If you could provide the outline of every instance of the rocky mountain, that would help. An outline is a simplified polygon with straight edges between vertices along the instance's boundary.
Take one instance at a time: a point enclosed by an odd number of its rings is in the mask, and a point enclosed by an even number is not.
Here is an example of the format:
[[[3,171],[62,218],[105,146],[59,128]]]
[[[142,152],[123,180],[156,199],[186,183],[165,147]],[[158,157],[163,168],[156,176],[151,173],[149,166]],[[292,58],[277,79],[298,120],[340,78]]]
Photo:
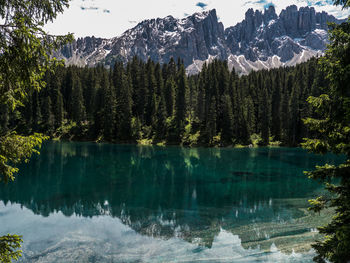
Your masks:
[[[335,17],[323,12],[318,14],[313,7],[303,7],[299,9],[294,4],[283,10],[278,16],[273,5],[263,11],[250,9],[246,12],[244,20],[236,25],[225,29],[222,23],[218,21],[215,9],[200,13],[196,13],[191,16],[181,19],[177,19],[171,16],[143,21],[133,28],[126,31],[121,36],[110,39],[104,39],[92,37],[80,38],[63,48],[57,57],[64,58],[67,64],[94,66],[98,63],[103,63],[107,66],[112,65],[117,59],[126,62],[136,55],[143,60],[150,58],[161,63],[168,62],[171,57],[183,59],[189,74],[197,73],[205,62],[216,58],[228,61],[229,66],[242,74],[246,74],[253,70],[293,65],[303,62],[314,56],[320,55],[324,52],[328,39],[327,22],[341,23]]]

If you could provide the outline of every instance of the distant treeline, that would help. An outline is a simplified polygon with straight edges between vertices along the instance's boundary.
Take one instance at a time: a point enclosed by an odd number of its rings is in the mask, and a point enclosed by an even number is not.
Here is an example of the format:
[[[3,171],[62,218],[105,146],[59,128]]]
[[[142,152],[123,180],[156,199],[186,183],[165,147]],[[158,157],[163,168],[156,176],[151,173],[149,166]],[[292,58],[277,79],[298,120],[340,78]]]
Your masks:
[[[261,145],[278,144],[289,146],[297,146],[308,133],[301,119],[313,115],[306,99],[312,95],[318,95],[327,84],[317,66],[317,58],[296,66],[253,72],[247,76],[239,76],[228,68],[227,62],[215,60],[209,64],[205,64],[200,74],[187,77],[184,65],[180,60],[161,65],[150,60],[145,62],[135,58],[126,65],[117,62],[110,70],[100,66],[93,68],[82,68],[74,66],[56,68],[55,73],[47,73],[45,79],[47,86],[40,92],[30,93],[24,106],[12,114],[4,105],[1,110],[0,133],[11,129],[23,133],[41,132],[54,137],[77,140],[91,140],[126,143],[152,143],[219,146],[257,144]]]

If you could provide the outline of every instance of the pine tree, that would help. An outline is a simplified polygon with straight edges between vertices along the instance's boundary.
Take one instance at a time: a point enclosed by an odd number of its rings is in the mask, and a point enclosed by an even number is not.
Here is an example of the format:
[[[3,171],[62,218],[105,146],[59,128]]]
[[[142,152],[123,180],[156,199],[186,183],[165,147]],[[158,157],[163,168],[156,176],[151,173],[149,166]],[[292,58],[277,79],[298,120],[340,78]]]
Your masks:
[[[8,106],[4,104],[0,104],[0,137],[8,132],[9,118],[9,113]]]
[[[233,97],[234,113],[234,128],[235,138],[237,143],[245,144],[250,143],[250,134],[256,133],[256,112],[254,103],[252,97],[250,96],[250,90],[245,87],[249,87],[248,80],[246,77],[242,77],[238,82],[235,88]],[[249,94],[244,94],[247,89]]]
[[[160,141],[165,138],[166,138],[166,115],[165,100],[163,94],[160,94],[160,100],[157,108],[155,126],[154,124],[155,136],[155,142]]]
[[[174,59],[173,58],[172,56],[170,60],[171,61],[169,61],[167,69],[168,69],[167,76],[168,79],[171,76],[175,79],[177,75],[177,67]]]
[[[166,80],[165,92],[164,97],[165,95],[165,100],[167,116],[169,117],[173,116],[175,104],[175,93],[177,89],[176,86],[176,84],[173,77],[171,76]]]
[[[55,121],[54,116],[52,112],[52,105],[51,100],[49,96],[45,96],[43,100],[42,111],[43,122],[42,123],[42,130],[48,135],[52,135],[53,131],[54,133],[54,129]]]
[[[154,123],[155,119],[154,119],[156,112],[157,99],[156,95],[157,87],[157,83],[154,72],[154,63],[150,60],[149,60],[146,65],[147,71],[147,87],[148,93],[146,105],[145,110],[145,123],[148,127]]]
[[[197,103],[198,93],[198,86],[196,85],[194,77],[190,77],[189,80],[189,93],[188,106],[190,118],[192,120],[194,120],[195,116],[195,113],[198,102]]]
[[[226,62],[215,60],[209,64],[204,64],[199,75],[187,76],[181,61],[177,65],[173,60],[161,67],[150,60],[146,63],[135,58],[125,66],[118,61],[110,71],[100,64],[97,68],[60,67],[56,69],[56,73],[47,75],[47,91],[40,94],[33,93],[23,109],[20,108],[21,120],[12,113],[8,127],[18,126],[18,130],[27,132],[40,129],[45,123],[44,113],[45,109],[44,102],[46,96],[50,96],[52,112],[55,121],[54,130],[61,126],[65,117],[68,121],[83,122],[83,129],[72,129],[70,133],[89,140],[103,138],[108,141],[132,141],[141,134],[145,138],[161,141],[167,139],[169,143],[180,143],[191,134],[200,133],[200,139],[204,144],[212,143],[209,134],[221,135],[221,144],[231,143],[248,144],[252,133],[262,134],[264,144],[268,143],[270,134],[285,145],[299,145],[302,137],[308,134],[301,120],[310,114],[315,115],[309,106],[302,102],[311,94],[321,94],[316,84],[311,85],[313,77],[324,86],[328,85],[316,68],[315,60],[291,68],[264,70],[239,77],[233,70],[230,75]],[[209,129],[208,121],[215,119],[215,131]],[[113,118],[106,118],[105,112],[115,112]],[[165,109],[165,134],[163,128],[163,105]],[[106,127],[113,122],[114,128]],[[139,127],[137,132],[132,131],[136,126]],[[211,108],[214,100],[215,111]],[[89,131],[82,135],[81,131]],[[162,119],[159,124],[157,118]],[[164,134],[162,139],[159,134]],[[216,116],[210,116],[214,112]],[[85,109],[80,113],[80,109]]]
[[[282,127],[281,134],[282,132],[281,137],[284,144],[288,145],[290,142],[290,128],[291,126],[289,100],[290,102],[290,95],[292,88],[293,84],[293,80],[292,75],[288,75],[287,79],[282,96],[281,107],[281,129]]]
[[[31,127],[33,131],[39,132],[41,123],[42,121],[41,108],[40,104],[39,93],[38,91],[34,91],[32,95],[32,106],[31,108],[32,112],[32,116],[31,121],[32,119]]]
[[[43,77],[45,73],[55,63],[52,57],[53,50],[60,47],[60,44],[65,44],[72,37],[57,37],[50,35],[43,30],[44,25],[49,21],[53,21],[56,17],[58,13],[62,13],[64,8],[68,6],[68,2],[59,0],[41,1],[33,1],[29,0],[24,2],[18,1],[0,1],[0,19],[1,23],[0,36],[0,78],[1,82],[0,89],[0,105],[6,105],[12,112],[16,110],[17,106],[22,105],[26,97],[34,91],[39,91],[44,85]],[[19,168],[15,167],[20,163],[29,160],[33,152],[38,152],[34,149],[42,144],[42,140],[47,138],[37,134],[29,136],[21,136],[13,132],[8,132],[4,134],[0,134],[0,181],[7,183],[8,182],[14,180]],[[20,235],[8,235],[0,237],[0,261],[8,263],[21,257],[21,251],[17,251],[21,246],[22,239]],[[39,121],[39,113],[33,117],[36,125]],[[39,105],[36,105],[37,110]]]
[[[157,63],[155,67],[155,71],[156,87],[156,92],[157,100],[160,100],[161,95],[164,91],[164,79],[163,79],[161,67],[159,63]]]
[[[104,139],[108,141],[112,141],[116,139],[116,133],[115,129],[116,123],[115,118],[116,120],[116,101],[114,87],[109,81],[106,81],[101,88],[102,90],[103,101],[104,103],[102,112],[103,124],[103,133]]]
[[[134,103],[135,107],[135,112],[136,116],[140,121],[143,125],[144,121],[145,109],[146,107],[148,95],[148,90],[147,85],[148,87],[148,82],[145,65],[141,63],[140,70],[140,78],[138,83],[137,86],[134,86],[135,96],[134,94],[135,99]]]
[[[199,122],[200,123],[204,120],[205,108],[205,82],[205,75],[206,65],[204,64],[203,68],[202,66],[202,71],[199,77],[198,90],[197,101],[196,99],[197,102],[195,106],[195,115]]]
[[[260,127],[262,142],[263,145],[267,145],[269,142],[269,123],[270,115],[269,106],[270,104],[266,87],[262,88],[262,93],[260,97],[259,110],[259,115]]]
[[[138,115],[137,109],[138,95],[141,89],[142,89],[141,80],[141,71],[140,62],[137,56],[133,57],[132,61],[128,63],[128,75],[130,79],[131,83],[131,85],[133,89],[131,93],[133,104],[132,110],[133,116]]]
[[[221,138],[225,145],[226,144],[231,144],[233,141],[233,116],[231,100],[229,96],[230,95],[225,95],[224,94],[222,103],[223,107],[223,120],[222,127]]]
[[[94,109],[94,99],[96,95],[96,91],[97,81],[95,69],[89,69],[89,71],[86,78],[84,90],[84,103],[86,107],[86,116],[89,121],[92,121],[93,117]]]
[[[77,122],[77,124],[81,124],[81,122],[85,120],[85,109],[83,96],[81,82],[79,78],[75,77],[73,80],[72,87],[72,96],[70,99],[70,104],[71,114],[70,112],[73,121]]]
[[[132,117],[132,100],[131,89],[130,85],[132,82],[127,79],[126,73],[121,63],[116,63],[114,67],[113,74],[113,81],[115,86],[116,92],[116,121],[117,139],[124,141],[128,141],[132,139],[131,125]]]
[[[67,118],[71,119],[72,118],[71,114],[72,110],[70,101],[72,96],[73,84],[73,79],[76,78],[75,74],[73,71],[73,67],[71,66],[67,68],[65,75],[64,82],[62,87],[61,92],[63,96],[63,100],[65,105],[65,107],[67,114]]]
[[[299,92],[298,85],[295,85],[290,98],[288,108],[289,127],[288,128],[288,141],[289,145],[294,146],[298,145],[297,144],[299,128],[299,124],[300,120],[298,92]]]
[[[180,67],[177,78],[178,80],[177,86],[178,86],[177,90],[175,108],[175,118],[176,132],[175,130],[176,137],[178,142],[180,142],[182,135],[184,131],[185,123],[187,115],[188,105],[188,84],[184,66],[183,63]]]
[[[54,129],[56,129],[62,126],[64,118],[64,106],[62,94],[61,94],[60,90],[56,89],[58,90],[54,90],[55,94],[54,99],[55,97],[55,103],[53,103],[53,113],[55,122],[54,125]]]
[[[222,62],[216,61],[217,65],[217,69],[214,70],[215,74],[219,76],[217,77],[218,81],[218,90],[216,96],[216,100],[220,102],[225,102],[226,100],[225,96],[228,94],[229,88],[229,78],[230,78],[228,69],[227,62]],[[222,130],[225,123],[226,122],[224,114],[225,109],[228,106],[224,104],[226,103],[218,103],[217,108],[217,128],[218,130]]]
[[[332,195],[323,195],[311,201],[312,207],[311,209],[318,212],[325,208],[330,207],[335,208],[335,215],[329,224],[323,227],[318,228],[321,234],[326,235],[324,239],[316,242],[313,246],[318,255],[313,260],[324,263],[327,259],[332,262],[350,262],[350,256],[350,176],[350,73],[350,20],[339,25],[331,24],[330,37],[331,44],[327,48],[326,55],[321,60],[321,65],[324,73],[329,82],[329,86],[323,90],[324,93],[317,97],[309,97],[308,101],[316,110],[319,118],[308,118],[304,121],[313,133],[313,137],[307,139],[303,146],[316,153],[323,153],[332,152],[338,154],[342,154],[346,157],[346,161],[342,164],[337,166],[326,164],[323,166],[317,166],[315,171],[307,172],[310,178],[323,182],[326,188]]]
[[[212,143],[213,137],[216,136],[216,102],[214,97],[212,97],[210,105],[206,123],[205,130],[203,134],[203,138],[205,143],[209,145],[213,144]]]
[[[275,77],[273,88],[272,100],[271,101],[271,113],[272,117],[271,124],[271,132],[274,137],[275,140],[279,141],[281,138],[281,83],[280,76],[279,72],[278,72]]]

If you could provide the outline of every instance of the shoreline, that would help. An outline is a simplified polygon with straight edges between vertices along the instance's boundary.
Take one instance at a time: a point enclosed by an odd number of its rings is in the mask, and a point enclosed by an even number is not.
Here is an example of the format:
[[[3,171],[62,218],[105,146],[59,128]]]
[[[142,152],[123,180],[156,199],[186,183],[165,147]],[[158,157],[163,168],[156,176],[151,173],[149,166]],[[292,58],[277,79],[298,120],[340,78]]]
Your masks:
[[[252,145],[254,144],[246,145],[237,144],[235,145],[216,145],[200,144],[186,145],[188,144],[165,143],[164,141],[156,143],[151,142],[151,140],[145,139],[136,141],[125,142],[121,141],[117,142],[113,141],[97,140],[89,140],[63,139],[55,137],[48,139],[48,141],[61,142],[86,142],[100,144],[108,144],[125,145],[148,146],[155,146],[162,147],[175,146],[187,148],[222,148],[233,149],[256,148],[262,148],[266,147],[271,148],[278,148],[282,147],[293,148],[301,148],[301,145],[295,146],[289,146],[280,144],[276,145],[275,144],[269,145]]]

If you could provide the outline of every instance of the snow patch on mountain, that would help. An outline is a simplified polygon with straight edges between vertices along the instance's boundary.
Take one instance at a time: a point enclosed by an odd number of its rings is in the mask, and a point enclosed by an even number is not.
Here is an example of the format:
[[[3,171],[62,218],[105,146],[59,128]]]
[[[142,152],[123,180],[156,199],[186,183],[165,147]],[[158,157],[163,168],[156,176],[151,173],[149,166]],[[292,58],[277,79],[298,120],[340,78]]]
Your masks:
[[[283,66],[291,66],[305,61],[314,56],[322,55],[328,42],[328,27],[327,22],[334,22],[339,23],[342,22],[324,12],[318,14],[313,7],[298,8],[293,4],[277,15],[273,6],[271,6],[263,12],[251,9],[246,12],[244,20],[233,27],[225,28],[218,20],[215,9],[192,15],[182,19],[177,19],[171,16],[161,18],[146,20],[125,32],[121,36],[110,39],[104,39],[92,37],[81,38],[66,46],[55,55],[60,58],[65,59],[67,65],[94,66],[100,62],[110,67],[116,61],[126,62],[136,56],[145,61],[149,59],[162,63],[166,63],[172,58],[180,58],[184,61],[188,74],[194,74],[199,72],[205,62],[210,62],[215,58],[228,61],[228,65],[241,74],[247,74],[252,70],[268,69]]]

